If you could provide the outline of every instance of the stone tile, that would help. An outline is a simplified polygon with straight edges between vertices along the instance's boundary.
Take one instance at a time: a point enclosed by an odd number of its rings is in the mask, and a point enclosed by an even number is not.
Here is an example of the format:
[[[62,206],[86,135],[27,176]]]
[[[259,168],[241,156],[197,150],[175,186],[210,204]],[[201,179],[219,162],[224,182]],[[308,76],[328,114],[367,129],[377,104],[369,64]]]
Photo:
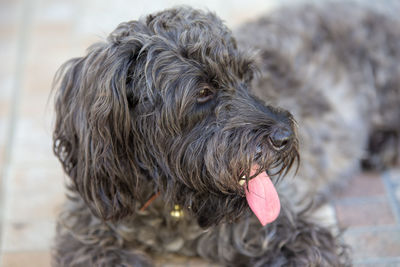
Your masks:
[[[391,169],[383,175],[386,175],[388,185],[387,186],[389,187],[388,190],[391,191],[392,195],[394,198],[393,204],[398,213],[397,213],[399,216],[400,212],[400,167],[396,167]]]
[[[0,69],[0,99],[6,91],[6,87],[4,86],[9,84],[15,71],[15,67],[17,52],[17,45],[20,29],[20,23],[22,12],[22,8],[21,1],[17,1],[8,3],[0,2]]]
[[[96,35],[83,35],[78,37],[75,43],[74,49],[74,53],[73,57],[85,55],[87,49],[88,48],[92,45],[97,42],[100,42],[104,40],[105,39]]]
[[[400,202],[400,186],[398,186],[397,188],[396,186],[395,195],[396,199],[398,203],[396,204],[399,204]]]
[[[110,12],[110,6],[107,1],[101,1],[89,0],[82,3],[82,15],[79,19],[79,24],[83,27],[79,30],[85,33],[99,33],[108,32],[115,28],[121,21],[135,20],[142,16],[175,6],[180,5],[188,5],[205,10],[210,10],[217,13],[226,23],[229,27],[234,27],[246,20],[253,19],[258,15],[262,14],[269,10],[279,2],[277,1],[264,1],[256,0],[244,1],[236,0],[228,2],[221,0],[185,1],[186,0],[154,0],[150,2],[141,2],[139,6],[136,2],[115,2],[113,12]]]
[[[4,222],[3,233],[3,237],[2,248],[4,252],[34,251],[35,250],[49,250],[51,247],[55,233],[55,222],[50,220],[43,220],[39,221],[22,221],[18,222],[16,221],[12,222],[8,221]]]
[[[0,64],[0,99],[1,103],[0,110],[0,115],[9,110],[9,106],[5,106],[11,99],[15,85],[15,75],[16,53],[17,53],[15,48],[12,44],[13,40],[1,41],[0,39],[0,58],[1,62],[6,62],[6,64]],[[3,45],[5,41],[7,45]]]
[[[40,128],[48,132],[48,137],[51,138],[52,129],[52,125],[51,123],[55,116],[53,107],[54,99],[51,95],[51,81],[46,88],[39,89],[36,93],[32,91],[25,91],[20,98],[20,102],[19,115],[25,122],[29,119],[32,125],[36,125]]]
[[[386,193],[382,179],[379,173],[374,173],[362,173],[354,177],[350,180],[348,185],[344,187],[340,192],[337,192],[336,196],[337,198],[360,197],[382,196]]]
[[[279,4],[279,1],[261,1],[255,0],[245,1],[235,0],[231,3],[232,7],[227,12],[226,16],[226,20],[231,28],[237,27],[243,23],[250,20],[254,20],[256,18],[265,14]],[[226,9],[224,2],[220,9]]]
[[[18,27],[18,22],[20,1],[10,2],[5,2],[1,1],[0,4],[0,76],[0,175],[4,166],[4,157],[6,153],[7,141],[7,134],[9,130],[11,109],[12,96],[13,92],[15,68],[17,51]]]
[[[23,92],[29,91],[33,95],[38,93],[45,93],[41,96],[46,100],[50,91],[53,77],[56,71],[62,63],[73,56],[71,52],[74,45],[74,39],[72,34],[74,25],[73,20],[74,16],[72,10],[77,7],[73,2],[63,1],[50,2],[38,1],[30,28],[29,37],[29,44],[27,44],[27,57],[24,66],[24,71]],[[36,102],[30,101],[34,105]]]
[[[72,53],[73,49],[73,41],[71,26],[68,22],[61,24],[43,24],[35,25],[32,30],[31,40],[24,71],[24,80],[23,87],[24,93],[29,92],[31,96],[40,93],[42,98],[43,97],[46,101],[51,90],[53,78],[58,68],[66,61],[72,57],[77,56]]]
[[[51,260],[50,252],[46,251],[32,251],[30,252],[20,252],[4,253],[2,256],[2,261],[0,265],[0,266],[7,267],[20,267],[31,266],[50,267],[50,258]]]
[[[78,30],[82,35],[97,34],[104,36],[114,29],[118,24],[124,21],[136,20],[141,16],[149,14],[150,12],[159,11],[168,7],[179,4],[182,4],[182,1],[158,0],[153,0],[149,2],[144,1],[139,3],[132,1],[118,2],[114,2],[113,8],[113,12],[110,12],[110,4],[106,1],[87,0],[89,1],[80,1],[81,5],[81,15],[78,19],[79,28]],[[190,5],[196,4],[196,1],[191,1]]]
[[[352,202],[341,202],[335,204],[336,213],[339,225],[342,227],[369,226],[384,225],[392,225],[396,224],[395,218],[389,204],[386,200],[367,200],[360,202],[356,201]]]
[[[52,24],[60,22],[70,21],[74,20],[79,12],[80,4],[79,6],[79,1],[57,0],[58,1],[50,0],[41,0],[36,3],[38,8],[37,12],[37,16],[40,21],[41,22],[49,24]]]
[[[0,116],[0,175],[1,173],[5,163],[4,161],[6,156],[7,142],[7,133],[9,130],[9,126],[8,119],[10,118],[5,118]],[[1,176],[0,178],[0,183],[1,181]]]
[[[11,77],[6,77],[7,81],[4,81],[0,76],[0,118],[3,122],[1,123],[6,123],[6,118],[10,115],[11,105],[11,100],[12,94],[11,96],[12,81]],[[5,129],[2,126],[1,129]],[[0,131],[3,132],[3,130]]]
[[[36,52],[30,56],[35,57],[39,57],[45,62],[49,62],[54,59],[48,53],[57,57],[57,51],[63,51],[61,52],[69,51],[74,44],[74,40],[73,36],[74,32],[73,26],[74,26],[72,21],[66,21],[50,23],[36,21],[32,28],[31,40],[31,52]],[[63,56],[62,53],[58,53],[58,57]],[[41,63],[40,61],[35,64],[40,65]]]
[[[50,166],[42,165],[43,166],[32,167],[16,170],[11,172],[11,176],[9,180],[8,193],[7,208],[5,214],[5,219],[9,221],[20,221],[41,220],[45,219],[54,220],[60,211],[65,199],[65,193],[63,175],[61,169],[51,169]]]
[[[352,256],[355,261],[360,260],[372,259],[384,257],[399,257],[400,247],[400,229],[396,228],[391,229],[371,229],[356,231],[357,230],[351,231],[349,230],[344,233],[344,239],[347,244],[352,248]]]
[[[65,200],[64,192],[54,192],[50,193],[45,191],[39,191],[35,194],[31,194],[23,196],[23,194],[19,194],[11,195],[7,201],[8,205],[7,214],[5,215],[5,219],[8,220],[28,221],[32,219],[45,219],[54,220],[61,210],[63,204]]]
[[[7,26],[15,24],[18,20],[21,14],[23,1],[21,0],[2,0],[0,3],[0,26]]]
[[[390,180],[393,184],[398,185],[400,186],[400,167],[395,167],[397,168],[392,168],[388,173]]]
[[[64,174],[61,168],[54,168],[53,166],[46,164],[42,164],[34,166],[29,166],[26,168],[15,168],[11,173],[10,192],[17,194],[19,193],[27,195],[32,193],[52,191],[57,191],[57,193],[63,189],[63,182]]]
[[[60,166],[57,161],[52,152],[52,131],[49,125],[46,125],[46,122],[44,118],[40,118],[34,119],[21,116],[16,126],[15,140],[13,148],[14,150],[12,159],[15,166],[20,167],[33,166],[39,164],[46,163],[53,167],[53,166],[58,167]]]

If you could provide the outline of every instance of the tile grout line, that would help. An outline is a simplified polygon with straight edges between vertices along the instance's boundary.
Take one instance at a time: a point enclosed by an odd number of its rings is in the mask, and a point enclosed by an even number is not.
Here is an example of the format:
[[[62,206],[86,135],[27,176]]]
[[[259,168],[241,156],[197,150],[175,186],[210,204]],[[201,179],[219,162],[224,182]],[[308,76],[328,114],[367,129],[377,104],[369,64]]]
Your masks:
[[[19,107],[20,105],[20,98],[22,93],[24,64],[26,60],[26,56],[27,44],[29,40],[29,30],[32,19],[33,1],[25,0],[22,5],[20,17],[18,20],[20,25],[18,28],[17,44],[14,74],[12,74],[13,78],[11,101],[9,113],[8,128],[6,134],[6,143],[4,151],[3,166],[0,176],[0,266],[2,261],[2,251],[3,245],[5,212],[7,197],[7,185],[11,171],[11,166],[13,147],[15,139]]]
[[[387,192],[387,196],[391,207],[395,217],[397,224],[400,224],[400,208],[397,202],[395,194],[392,189],[393,188],[393,184],[390,178],[391,176],[390,170],[386,170],[382,175],[382,177],[384,184],[385,188]]]

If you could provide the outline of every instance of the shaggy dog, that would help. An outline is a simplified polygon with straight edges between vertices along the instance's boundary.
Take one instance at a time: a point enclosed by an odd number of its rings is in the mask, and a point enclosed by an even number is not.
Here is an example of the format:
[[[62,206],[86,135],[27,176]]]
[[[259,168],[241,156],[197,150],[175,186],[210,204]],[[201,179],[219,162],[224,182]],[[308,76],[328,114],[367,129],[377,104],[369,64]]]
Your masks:
[[[228,266],[350,266],[347,248],[331,231],[313,218],[309,204],[322,192],[328,195],[330,185],[351,175],[360,169],[360,160],[368,167],[384,166],[394,161],[397,154],[394,147],[400,128],[400,23],[394,18],[362,7],[333,5],[328,7],[308,6],[281,10],[242,27],[234,36],[216,15],[185,7],[166,10],[139,20],[120,24],[105,41],[92,45],[85,56],[72,59],[63,65],[55,78],[56,104],[56,120],[54,134],[54,150],[70,180],[68,203],[59,220],[53,262],[54,266],[153,266],[152,257],[171,253],[189,256],[197,256]],[[281,178],[294,175],[297,171],[296,179]]]

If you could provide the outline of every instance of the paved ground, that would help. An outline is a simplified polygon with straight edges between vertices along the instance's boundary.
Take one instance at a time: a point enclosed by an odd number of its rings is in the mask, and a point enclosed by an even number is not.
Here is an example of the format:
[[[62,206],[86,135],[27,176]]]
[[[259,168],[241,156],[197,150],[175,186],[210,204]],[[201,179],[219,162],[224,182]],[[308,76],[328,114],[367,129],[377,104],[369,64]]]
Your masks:
[[[48,103],[52,77],[60,64],[73,56],[81,55],[88,44],[103,37],[121,21],[136,18],[143,14],[179,3],[179,1],[151,1],[138,5],[139,1],[105,0],[76,1],[1,0],[0,5],[0,267],[27,266],[49,267],[49,251],[54,233],[55,217],[64,198],[63,177],[60,167],[51,152],[51,135],[52,105]],[[348,228],[344,237],[352,247],[355,266],[400,266],[400,167],[384,173],[367,173],[354,178],[346,190],[337,195],[334,201],[324,211],[324,219],[336,221],[339,225]],[[231,27],[241,22],[267,10],[272,7],[276,1],[233,1],[231,5],[221,0],[186,1],[198,7],[207,7],[222,16]],[[200,262],[176,258],[171,266],[201,266]],[[160,261],[160,265],[166,265],[164,261]]]

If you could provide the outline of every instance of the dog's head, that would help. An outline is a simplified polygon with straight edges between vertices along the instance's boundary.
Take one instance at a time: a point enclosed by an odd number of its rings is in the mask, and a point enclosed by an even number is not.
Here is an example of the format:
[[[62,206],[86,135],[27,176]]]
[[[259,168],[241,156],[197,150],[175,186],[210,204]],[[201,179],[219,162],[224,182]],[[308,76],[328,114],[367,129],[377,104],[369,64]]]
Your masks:
[[[54,151],[72,181],[73,190],[78,191],[95,215],[108,220],[116,220],[135,212],[135,201],[144,201],[156,192],[160,192],[167,204],[180,204],[196,216],[201,226],[211,225],[223,220],[234,220],[247,210],[245,187],[240,182],[241,177],[247,181],[265,171],[284,173],[298,157],[292,116],[286,111],[266,106],[248,92],[253,75],[253,64],[250,57],[239,51],[231,33],[215,15],[188,8],[179,8],[164,11],[141,20],[122,23],[111,33],[106,42],[98,43],[90,47],[86,56],[70,60],[60,69],[55,79],[56,101],[56,121],[54,133]]]

